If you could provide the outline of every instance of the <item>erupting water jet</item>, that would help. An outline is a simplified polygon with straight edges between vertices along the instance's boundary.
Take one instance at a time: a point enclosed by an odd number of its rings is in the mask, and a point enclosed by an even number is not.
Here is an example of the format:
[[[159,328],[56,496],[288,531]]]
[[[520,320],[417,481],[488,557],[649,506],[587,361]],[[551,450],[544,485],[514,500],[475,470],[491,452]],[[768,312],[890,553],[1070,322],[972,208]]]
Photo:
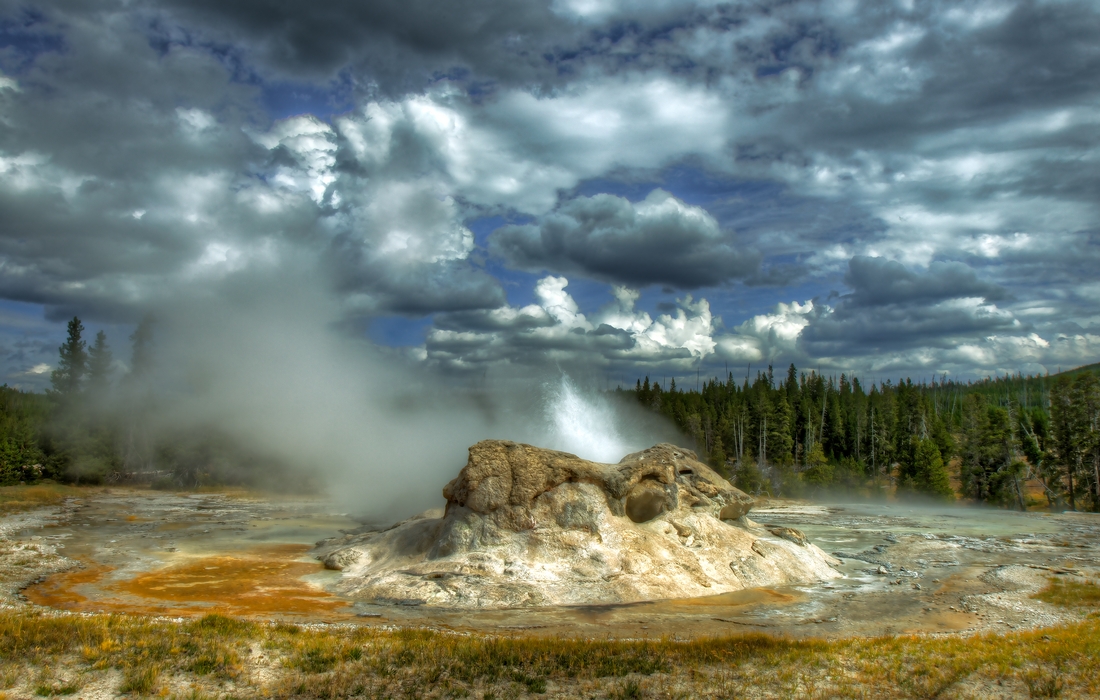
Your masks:
[[[612,462],[631,450],[626,440],[619,431],[613,407],[602,397],[584,395],[568,375],[562,374],[559,384],[546,384],[547,399],[545,406],[545,414],[550,428],[550,444],[554,447],[594,461]]]

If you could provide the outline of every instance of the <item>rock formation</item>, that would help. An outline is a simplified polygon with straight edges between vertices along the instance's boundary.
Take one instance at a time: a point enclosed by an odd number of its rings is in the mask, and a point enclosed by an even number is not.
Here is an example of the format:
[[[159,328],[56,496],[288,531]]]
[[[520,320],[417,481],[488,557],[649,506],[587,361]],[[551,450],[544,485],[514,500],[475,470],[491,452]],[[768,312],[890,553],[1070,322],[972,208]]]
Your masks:
[[[774,533],[756,525],[746,516],[754,501],[700,461],[693,452],[665,443],[627,456],[616,465],[590,462],[569,454],[511,442],[488,440],[470,447],[468,465],[442,490],[447,502],[445,511],[430,511],[381,531],[354,533],[319,543],[315,554],[327,567],[344,572],[337,586],[344,594],[376,602],[471,608],[613,603],[711,595],[759,586],[770,586],[835,578],[836,560],[806,540],[800,531],[785,528]]]

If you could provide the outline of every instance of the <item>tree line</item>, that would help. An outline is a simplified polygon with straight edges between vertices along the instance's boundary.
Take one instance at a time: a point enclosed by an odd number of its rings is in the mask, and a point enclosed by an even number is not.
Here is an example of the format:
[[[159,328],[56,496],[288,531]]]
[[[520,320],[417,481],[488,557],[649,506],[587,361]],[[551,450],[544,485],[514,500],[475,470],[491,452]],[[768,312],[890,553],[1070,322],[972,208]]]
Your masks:
[[[45,479],[73,482],[101,483],[108,475],[141,469],[141,457],[126,440],[133,437],[133,427],[116,414],[120,406],[138,402],[142,381],[148,369],[149,320],[142,322],[131,336],[132,352],[129,371],[116,382],[114,357],[104,332],[98,332],[90,346],[84,339],[84,325],[78,317],[68,321],[66,341],[59,347],[57,364],[50,377],[50,387],[44,394],[19,390],[6,386],[0,387],[0,484],[31,483]]]
[[[855,377],[799,372],[792,363],[785,376],[776,377],[771,366],[751,379],[715,378],[686,391],[675,385],[639,379],[632,390],[617,389],[671,420],[694,444],[707,461],[745,491],[778,495],[803,495],[830,491],[879,496],[890,490],[952,500],[958,495],[978,502],[1022,509],[1036,504],[1026,485],[1038,484],[1048,507],[1100,510],[1100,365],[1054,376],[1008,376],[963,383],[945,378],[918,383],[911,380],[877,382],[867,388]]]
[[[710,464],[747,492],[777,495],[811,495],[834,491],[874,496],[894,491],[951,500],[958,495],[979,502],[1023,509],[1036,503],[1035,488],[1049,507],[1100,511],[1100,365],[1051,376],[1007,376],[966,383],[949,380],[878,382],[867,388],[855,377],[799,372],[793,364],[778,378],[771,367],[743,380],[712,378],[693,390],[640,378],[632,390],[616,390],[672,421]],[[45,479],[96,484],[141,475],[183,486],[253,480],[259,472],[278,475],[286,485],[288,469],[244,451],[212,427],[165,425],[161,403],[167,400],[155,390],[153,321],[144,319],[130,336],[130,364],[120,377],[104,331],[87,344],[79,317],[71,320],[45,395],[0,386],[0,484],[31,483]]]

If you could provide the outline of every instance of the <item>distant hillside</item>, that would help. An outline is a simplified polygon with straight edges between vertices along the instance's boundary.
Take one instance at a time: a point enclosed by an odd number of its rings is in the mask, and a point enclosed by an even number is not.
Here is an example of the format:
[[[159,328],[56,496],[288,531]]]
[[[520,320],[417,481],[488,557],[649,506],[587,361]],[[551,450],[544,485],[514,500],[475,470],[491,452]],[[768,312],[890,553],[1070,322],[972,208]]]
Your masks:
[[[1058,374],[1052,375],[1050,376],[1055,377],[1064,375],[1069,376],[1074,376],[1081,373],[1090,372],[1100,374],[1100,363],[1095,363],[1089,365],[1083,366],[1073,369],[1067,370]]]

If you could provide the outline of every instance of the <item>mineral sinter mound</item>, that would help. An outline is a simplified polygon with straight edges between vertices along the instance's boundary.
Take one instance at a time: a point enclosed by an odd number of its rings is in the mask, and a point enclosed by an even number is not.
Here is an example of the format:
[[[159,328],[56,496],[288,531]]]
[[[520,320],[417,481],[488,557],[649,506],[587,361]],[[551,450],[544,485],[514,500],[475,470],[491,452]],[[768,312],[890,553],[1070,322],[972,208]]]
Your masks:
[[[838,578],[832,567],[840,563],[808,541],[796,529],[763,529],[746,516],[754,501],[684,449],[666,443],[629,455],[614,465],[586,461],[571,454],[505,441],[487,440],[470,447],[468,464],[442,491],[447,501],[445,512],[430,511],[380,531],[353,533],[317,544],[316,556],[330,568],[344,571],[337,587],[345,594],[368,601],[468,608],[614,603],[711,595],[750,588]]]

